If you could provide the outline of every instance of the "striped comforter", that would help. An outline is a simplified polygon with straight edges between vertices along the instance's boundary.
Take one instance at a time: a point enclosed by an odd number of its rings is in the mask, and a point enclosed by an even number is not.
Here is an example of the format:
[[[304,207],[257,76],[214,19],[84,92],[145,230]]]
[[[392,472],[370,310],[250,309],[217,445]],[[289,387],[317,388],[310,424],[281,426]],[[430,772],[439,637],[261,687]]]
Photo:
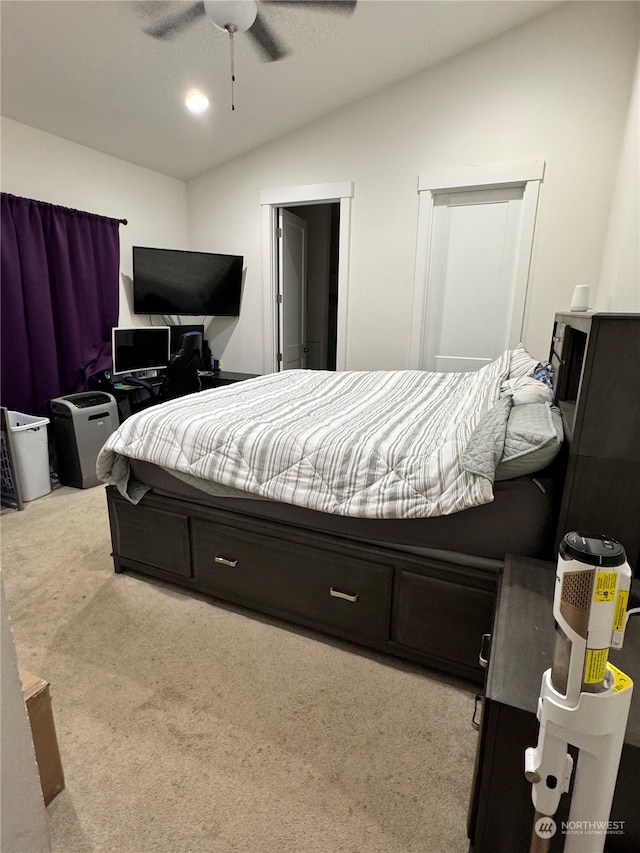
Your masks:
[[[136,503],[146,490],[130,478],[129,457],[157,464],[187,482],[210,482],[237,489],[251,496],[288,503],[338,515],[372,518],[413,518],[446,515],[493,500],[492,465],[488,477],[464,466],[464,451],[478,422],[499,400],[501,383],[508,378],[511,353],[507,353],[477,372],[444,374],[416,371],[333,372],[294,370],[252,379],[226,387],[189,395],[148,409],[128,418],[108,440],[98,456],[97,473],[104,482],[115,484],[124,496]]]

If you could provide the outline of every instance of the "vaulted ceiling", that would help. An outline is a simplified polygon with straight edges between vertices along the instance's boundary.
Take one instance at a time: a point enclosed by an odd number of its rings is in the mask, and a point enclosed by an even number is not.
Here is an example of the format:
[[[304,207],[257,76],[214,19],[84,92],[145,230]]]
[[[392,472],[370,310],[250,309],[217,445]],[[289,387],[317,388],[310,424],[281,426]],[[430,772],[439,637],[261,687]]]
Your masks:
[[[167,175],[186,181],[281,135],[407,77],[547,11],[559,3],[548,0],[359,0],[352,15],[332,14],[314,4],[258,2],[262,21],[276,33],[290,54],[278,62],[264,62],[249,35],[238,33],[234,39],[235,69],[235,111],[231,109],[231,40],[205,16],[163,41],[144,33],[154,22],[162,21],[195,3],[110,0],[3,0],[1,7],[1,109],[4,116]],[[205,115],[190,115],[182,103],[186,91],[195,87],[207,93],[212,107]]]

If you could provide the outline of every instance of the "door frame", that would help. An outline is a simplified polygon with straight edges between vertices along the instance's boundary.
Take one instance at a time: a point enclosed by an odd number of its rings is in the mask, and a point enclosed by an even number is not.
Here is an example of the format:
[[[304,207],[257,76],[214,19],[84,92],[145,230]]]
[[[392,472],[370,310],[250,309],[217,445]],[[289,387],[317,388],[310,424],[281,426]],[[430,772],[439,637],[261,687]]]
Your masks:
[[[277,227],[277,208],[329,203],[340,203],[338,262],[338,288],[336,370],[346,370],[346,338],[347,330],[351,209],[354,192],[354,181],[341,182],[277,188],[260,191],[260,201],[262,212],[264,327],[264,373],[273,373],[278,371],[278,333],[279,315],[277,299],[278,287],[278,252],[276,231]]]
[[[545,160],[531,160],[517,163],[452,167],[434,170],[420,176],[418,182],[419,206],[416,255],[409,357],[409,368],[414,369],[425,369],[428,348],[439,319],[433,315],[434,294],[429,287],[435,199],[438,194],[460,191],[523,186],[523,204],[510,328],[510,338],[513,346],[520,342],[524,325],[526,299],[531,263],[535,223],[540,185],[544,176]]]

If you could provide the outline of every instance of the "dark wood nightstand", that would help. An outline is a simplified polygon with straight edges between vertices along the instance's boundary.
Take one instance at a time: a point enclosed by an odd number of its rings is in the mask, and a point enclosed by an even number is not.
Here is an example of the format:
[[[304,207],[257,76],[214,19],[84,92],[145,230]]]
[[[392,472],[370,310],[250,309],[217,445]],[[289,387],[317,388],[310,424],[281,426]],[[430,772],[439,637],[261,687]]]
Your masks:
[[[468,819],[468,832],[473,853],[526,853],[529,849],[533,820],[531,786],[524,778],[524,750],[537,743],[539,725],[535,715],[543,672],[551,666],[555,639],[552,605],[556,564],[508,555],[499,589],[482,710],[473,786]],[[610,653],[610,661],[634,679],[636,693],[633,698],[610,820],[624,821],[624,834],[608,836],[606,851],[630,853],[640,851],[640,814],[638,810],[638,782],[640,772],[640,617],[632,617],[628,623],[623,650]],[[568,819],[569,797],[564,795],[556,817],[557,823]],[[551,853],[562,851],[565,838],[559,832],[551,841]],[[640,586],[636,581],[633,596],[640,597]]]

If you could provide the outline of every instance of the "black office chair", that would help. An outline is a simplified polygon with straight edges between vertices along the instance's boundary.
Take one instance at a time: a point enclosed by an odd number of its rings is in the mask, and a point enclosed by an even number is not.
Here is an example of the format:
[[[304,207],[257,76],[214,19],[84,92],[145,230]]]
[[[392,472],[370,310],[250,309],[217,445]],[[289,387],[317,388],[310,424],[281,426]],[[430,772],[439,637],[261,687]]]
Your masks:
[[[202,335],[198,332],[192,331],[183,335],[178,349],[172,357],[167,368],[163,383],[155,396],[154,402],[162,402],[200,391],[201,385],[198,371],[201,363]]]

